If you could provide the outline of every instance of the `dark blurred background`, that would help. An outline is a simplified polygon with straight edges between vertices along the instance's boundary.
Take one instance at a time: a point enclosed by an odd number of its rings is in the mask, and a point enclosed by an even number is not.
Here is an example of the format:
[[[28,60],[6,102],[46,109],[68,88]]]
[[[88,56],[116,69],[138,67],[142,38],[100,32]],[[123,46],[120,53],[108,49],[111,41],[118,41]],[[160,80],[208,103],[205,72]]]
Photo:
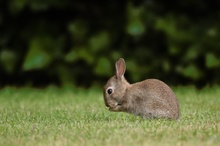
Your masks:
[[[98,1],[66,0],[0,0],[0,86],[20,86],[43,87],[50,85],[55,85],[59,86],[70,85],[84,87],[99,86],[103,86],[108,78],[114,74],[114,64],[117,59],[121,57],[125,58],[127,65],[126,77],[130,82],[134,82],[149,78],[157,78],[162,80],[171,85],[194,85],[201,87],[220,83],[220,7],[220,1],[214,0],[210,1],[204,0],[172,0],[168,1],[160,0],[148,0],[128,1],[124,0]]]

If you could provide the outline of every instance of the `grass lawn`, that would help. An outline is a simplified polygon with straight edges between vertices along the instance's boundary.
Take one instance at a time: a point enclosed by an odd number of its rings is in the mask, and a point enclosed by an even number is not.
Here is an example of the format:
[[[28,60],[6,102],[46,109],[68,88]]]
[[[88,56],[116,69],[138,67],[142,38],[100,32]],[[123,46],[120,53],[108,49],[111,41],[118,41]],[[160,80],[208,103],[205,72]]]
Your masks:
[[[160,145],[173,146],[171,145],[188,146],[195,146],[220,145],[220,87],[206,88],[202,90],[197,90],[192,87],[183,87],[173,88],[178,97],[180,103],[181,113],[181,117],[179,121],[158,120],[145,120],[126,113],[119,113],[109,112],[104,105],[102,94],[102,89],[84,90],[64,89],[60,89],[53,87],[45,89],[37,89],[23,88],[19,89],[13,88],[5,88],[0,90],[0,146],[70,146],[74,145],[79,146],[114,146],[118,146]]]

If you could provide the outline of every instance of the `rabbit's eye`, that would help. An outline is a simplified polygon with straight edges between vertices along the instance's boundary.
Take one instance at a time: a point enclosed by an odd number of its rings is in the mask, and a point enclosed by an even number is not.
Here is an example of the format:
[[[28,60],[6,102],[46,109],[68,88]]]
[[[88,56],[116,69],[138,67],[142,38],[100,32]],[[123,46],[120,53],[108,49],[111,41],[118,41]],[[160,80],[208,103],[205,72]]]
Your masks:
[[[109,95],[112,94],[113,90],[111,88],[107,90],[107,92]]]

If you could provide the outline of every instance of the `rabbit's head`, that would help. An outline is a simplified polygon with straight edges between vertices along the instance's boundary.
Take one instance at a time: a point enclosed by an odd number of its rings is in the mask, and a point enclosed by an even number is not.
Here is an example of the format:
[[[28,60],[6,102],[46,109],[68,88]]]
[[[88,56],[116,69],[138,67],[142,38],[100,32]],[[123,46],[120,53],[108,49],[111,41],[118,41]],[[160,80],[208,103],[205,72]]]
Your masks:
[[[103,92],[105,104],[108,108],[109,106],[109,110],[114,111],[119,111],[123,110],[121,106],[124,101],[124,99],[123,98],[127,88],[130,84],[128,83],[124,77],[124,72],[125,74],[126,67],[124,59],[120,58],[115,64],[116,72],[114,76],[109,79],[107,83],[104,87]]]

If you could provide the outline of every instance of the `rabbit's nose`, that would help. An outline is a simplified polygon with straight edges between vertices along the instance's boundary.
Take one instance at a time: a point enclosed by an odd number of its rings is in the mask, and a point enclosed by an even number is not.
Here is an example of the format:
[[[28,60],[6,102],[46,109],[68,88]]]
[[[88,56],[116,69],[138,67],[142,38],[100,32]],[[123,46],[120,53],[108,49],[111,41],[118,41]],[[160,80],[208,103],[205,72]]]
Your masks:
[[[110,106],[106,101],[105,105],[108,107],[110,107]]]
[[[104,102],[107,107],[110,107],[108,103],[106,98],[104,98]]]

